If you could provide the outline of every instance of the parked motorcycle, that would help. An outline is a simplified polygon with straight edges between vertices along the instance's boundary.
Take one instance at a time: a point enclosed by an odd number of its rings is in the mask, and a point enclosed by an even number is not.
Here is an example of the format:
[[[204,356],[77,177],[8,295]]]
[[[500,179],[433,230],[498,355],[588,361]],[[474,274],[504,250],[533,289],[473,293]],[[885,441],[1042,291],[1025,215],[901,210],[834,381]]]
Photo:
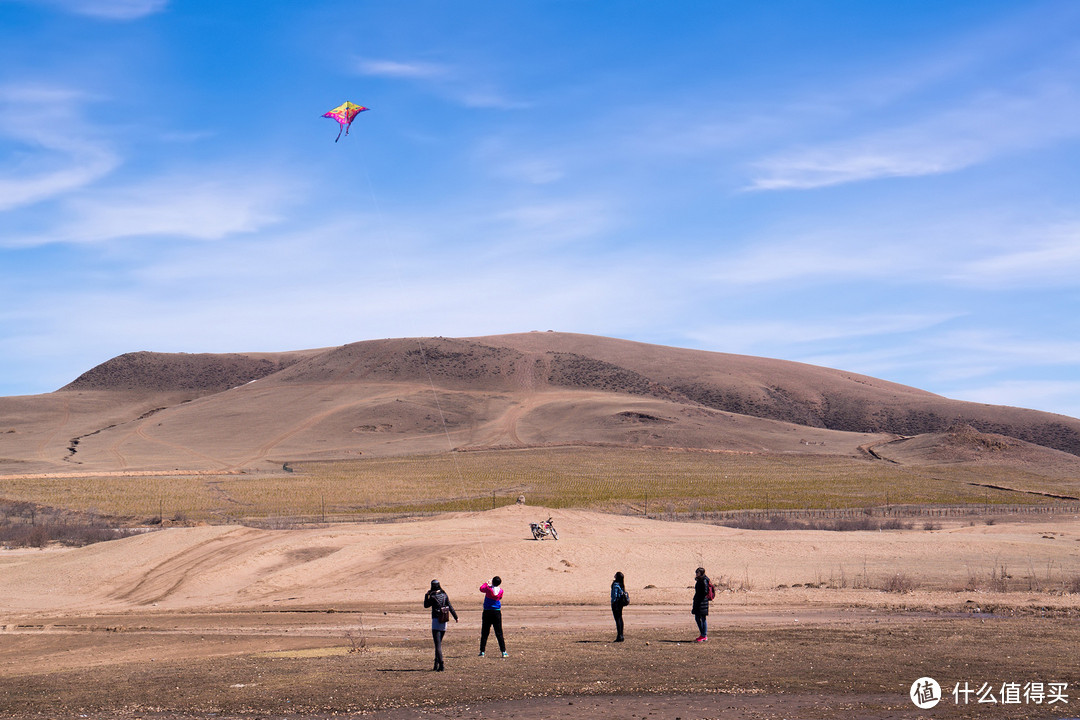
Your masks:
[[[554,539],[558,541],[558,535],[552,523],[552,518],[549,517],[547,520],[539,523],[531,523],[530,526],[534,540],[540,540],[549,535]]]

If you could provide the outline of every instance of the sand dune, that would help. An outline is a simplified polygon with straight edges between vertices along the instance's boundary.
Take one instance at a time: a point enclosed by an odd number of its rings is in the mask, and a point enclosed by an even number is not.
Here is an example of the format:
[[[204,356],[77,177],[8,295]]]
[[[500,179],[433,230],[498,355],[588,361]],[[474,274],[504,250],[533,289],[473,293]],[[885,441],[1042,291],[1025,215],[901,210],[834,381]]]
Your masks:
[[[830,583],[862,602],[883,602],[887,597],[877,589],[891,575],[902,573],[953,603],[972,576],[987,577],[1005,567],[1019,588],[1028,574],[1057,582],[1080,575],[1080,520],[1074,518],[989,525],[956,525],[932,532],[921,530],[872,532],[785,531],[762,532],[539,507],[511,506],[486,512],[453,514],[402,523],[341,525],[328,528],[274,531],[232,526],[169,529],[78,549],[0,555],[0,605],[6,613],[105,612],[157,608],[163,611],[220,610],[282,606],[338,607],[409,603],[422,596],[431,578],[439,578],[456,597],[471,598],[482,581],[497,573],[504,579],[509,604],[603,604],[614,571],[625,571],[635,604],[686,603],[694,567],[701,565],[739,591],[722,595],[719,603],[815,603],[826,589],[776,589],[781,585]],[[532,541],[527,523],[552,515],[561,540]]]

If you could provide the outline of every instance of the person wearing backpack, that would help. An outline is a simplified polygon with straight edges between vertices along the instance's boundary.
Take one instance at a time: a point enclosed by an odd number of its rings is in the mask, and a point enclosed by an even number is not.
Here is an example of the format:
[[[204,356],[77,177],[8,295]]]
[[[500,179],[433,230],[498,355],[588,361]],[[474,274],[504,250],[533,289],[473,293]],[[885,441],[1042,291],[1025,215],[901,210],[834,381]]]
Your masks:
[[[625,588],[624,575],[622,572],[616,572],[611,587],[611,606],[616,626],[617,636],[613,642],[624,642],[624,637],[623,633],[624,629],[622,613],[625,606],[629,604],[629,595]]]
[[[442,589],[438,580],[432,580],[430,588],[424,598],[424,608],[430,607],[432,618],[432,633],[435,652],[434,671],[445,671],[442,650],[442,642],[450,616],[458,623],[458,616],[451,603],[446,592]]]
[[[698,567],[695,572],[695,592],[693,600],[692,611],[699,630],[699,636],[694,642],[707,642],[707,619],[709,608],[709,603],[715,596],[715,589],[710,580],[706,575],[703,567]]]

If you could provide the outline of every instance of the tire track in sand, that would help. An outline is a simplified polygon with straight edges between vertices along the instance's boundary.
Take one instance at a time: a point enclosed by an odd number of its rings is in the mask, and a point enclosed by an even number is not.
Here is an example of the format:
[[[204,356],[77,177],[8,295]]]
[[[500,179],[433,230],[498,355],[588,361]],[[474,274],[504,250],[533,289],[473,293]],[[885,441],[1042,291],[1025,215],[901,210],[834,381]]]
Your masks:
[[[109,599],[133,602],[140,605],[149,605],[161,601],[174,593],[188,580],[201,572],[228,565],[231,561],[241,557],[257,546],[267,543],[270,539],[265,532],[249,528],[241,528],[200,543],[161,562],[144,572],[134,584],[126,589],[118,589],[109,594]]]

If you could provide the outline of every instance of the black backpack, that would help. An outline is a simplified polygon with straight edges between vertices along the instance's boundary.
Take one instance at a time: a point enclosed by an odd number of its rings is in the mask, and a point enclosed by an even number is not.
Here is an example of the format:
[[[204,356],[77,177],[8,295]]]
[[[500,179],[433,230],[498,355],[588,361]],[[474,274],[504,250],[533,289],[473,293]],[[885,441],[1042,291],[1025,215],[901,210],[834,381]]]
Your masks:
[[[450,617],[450,605],[448,597],[445,593],[438,593],[433,597],[437,604],[436,611],[437,612],[436,616],[439,622],[445,623],[449,621]]]

